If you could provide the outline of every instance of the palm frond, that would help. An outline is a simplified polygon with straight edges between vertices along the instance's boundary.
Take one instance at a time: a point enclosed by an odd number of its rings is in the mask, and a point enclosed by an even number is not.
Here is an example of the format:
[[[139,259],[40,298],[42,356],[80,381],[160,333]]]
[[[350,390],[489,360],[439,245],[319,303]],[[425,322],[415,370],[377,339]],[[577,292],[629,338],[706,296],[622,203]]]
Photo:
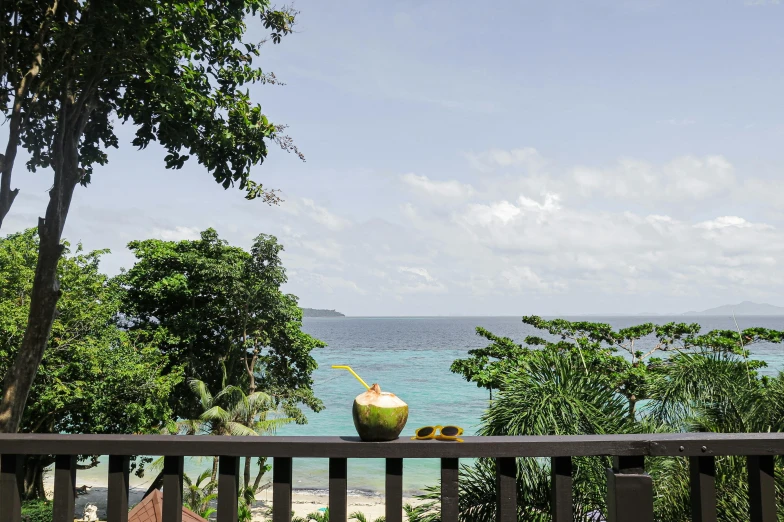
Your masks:
[[[188,384],[191,389],[196,395],[200,402],[202,409],[209,409],[213,404],[214,400],[207,387],[206,383],[200,380],[194,379],[189,379]]]
[[[235,436],[254,436],[258,434],[255,431],[239,422],[228,422],[226,426],[227,426],[229,434]]]
[[[227,423],[231,421],[231,416],[228,411],[219,406],[214,406],[204,411],[200,416],[200,419],[204,421],[208,421],[212,422],[216,421],[224,423]]]

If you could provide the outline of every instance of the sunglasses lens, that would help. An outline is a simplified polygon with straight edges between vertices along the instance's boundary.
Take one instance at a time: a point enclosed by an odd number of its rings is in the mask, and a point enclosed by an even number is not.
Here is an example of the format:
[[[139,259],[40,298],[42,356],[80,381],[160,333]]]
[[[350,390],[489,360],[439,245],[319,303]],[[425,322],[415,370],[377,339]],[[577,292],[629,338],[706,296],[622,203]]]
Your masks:
[[[457,436],[459,432],[459,428],[458,428],[454,426],[446,426],[441,429],[441,433],[446,436],[451,437]]]
[[[422,437],[427,436],[434,432],[432,427],[425,427],[420,429],[416,432],[417,436]]]

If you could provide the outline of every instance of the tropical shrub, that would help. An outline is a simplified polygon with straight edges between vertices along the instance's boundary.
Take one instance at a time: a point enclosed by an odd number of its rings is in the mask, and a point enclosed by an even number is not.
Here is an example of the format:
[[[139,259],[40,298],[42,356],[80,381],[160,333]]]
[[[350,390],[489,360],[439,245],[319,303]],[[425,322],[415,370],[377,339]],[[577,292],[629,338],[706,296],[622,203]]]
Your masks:
[[[487,347],[469,352],[469,358],[453,362],[452,370],[481,387],[499,390],[483,417],[479,435],[559,435],[701,431],[724,432],[753,432],[784,431],[784,374],[770,377],[759,374],[766,363],[749,359],[749,345],[761,342],[781,343],[783,332],[759,328],[734,331],[716,330],[700,336],[699,324],[646,324],[615,331],[607,324],[543,319],[533,316],[524,318],[523,322],[540,330],[543,336],[527,336],[525,346],[478,328],[477,332],[492,343]],[[647,458],[646,467],[653,479],[655,520],[678,522],[690,520],[688,459],[682,458]],[[478,459],[474,464],[461,466],[459,504],[461,522],[489,522],[496,519],[495,465],[493,459]],[[517,458],[518,519],[533,522],[550,521],[550,465],[547,459]],[[610,466],[609,459],[597,457],[573,457],[574,503],[575,521],[599,520],[606,511],[605,469]],[[742,457],[717,457],[716,478],[719,520],[729,522],[748,520],[746,459]],[[429,501],[415,508],[407,506],[408,519],[418,522],[440,522],[440,488],[432,485],[421,498]],[[776,459],[776,501],[784,503],[784,461]]]

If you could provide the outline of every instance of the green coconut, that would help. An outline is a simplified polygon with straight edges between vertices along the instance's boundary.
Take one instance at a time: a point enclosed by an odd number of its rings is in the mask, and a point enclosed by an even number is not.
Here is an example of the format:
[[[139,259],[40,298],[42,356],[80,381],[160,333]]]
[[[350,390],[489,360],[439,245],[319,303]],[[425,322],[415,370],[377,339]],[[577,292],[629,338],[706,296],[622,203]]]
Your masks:
[[[388,392],[381,392],[379,384],[374,384],[370,389],[356,397],[353,404],[353,420],[356,429],[362,441],[389,441],[397,439],[406,424],[408,415],[408,405],[395,395]]]

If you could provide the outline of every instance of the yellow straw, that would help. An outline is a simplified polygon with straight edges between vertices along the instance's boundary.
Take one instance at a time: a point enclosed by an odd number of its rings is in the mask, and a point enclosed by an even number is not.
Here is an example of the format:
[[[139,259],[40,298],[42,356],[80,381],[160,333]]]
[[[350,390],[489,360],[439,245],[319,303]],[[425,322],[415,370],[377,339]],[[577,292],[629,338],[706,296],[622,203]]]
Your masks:
[[[370,386],[367,385],[364,380],[363,380],[354,372],[350,366],[338,365],[332,365],[333,370],[334,369],[344,369],[350,372],[365,388],[370,389]]]

